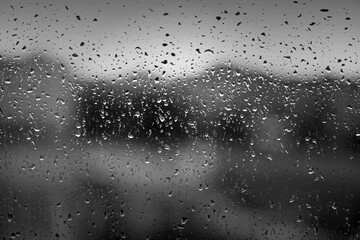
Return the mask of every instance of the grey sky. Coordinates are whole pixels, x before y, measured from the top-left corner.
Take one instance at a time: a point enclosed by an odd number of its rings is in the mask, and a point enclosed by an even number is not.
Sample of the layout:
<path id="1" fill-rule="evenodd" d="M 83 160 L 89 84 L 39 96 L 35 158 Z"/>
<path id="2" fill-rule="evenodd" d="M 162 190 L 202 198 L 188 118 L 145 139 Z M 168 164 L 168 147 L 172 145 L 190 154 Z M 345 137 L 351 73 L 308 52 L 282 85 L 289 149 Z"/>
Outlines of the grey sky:
<path id="1" fill-rule="evenodd" d="M 112 78 L 129 71 L 149 70 L 154 74 L 163 74 L 170 77 L 192 74 L 202 70 L 214 63 L 230 61 L 235 64 L 283 75 L 296 73 L 301 77 L 316 75 L 327 72 L 326 67 L 333 74 L 340 76 L 341 68 L 345 77 L 358 76 L 358 51 L 360 43 L 360 2 L 355 0 L 333 1 L 254 1 L 165 1 L 2 1 L 0 19 L 0 54 L 7 59 L 18 55 L 24 56 L 34 51 L 46 51 L 57 56 L 61 61 L 74 67 L 77 72 L 86 76 L 94 74 Z"/>

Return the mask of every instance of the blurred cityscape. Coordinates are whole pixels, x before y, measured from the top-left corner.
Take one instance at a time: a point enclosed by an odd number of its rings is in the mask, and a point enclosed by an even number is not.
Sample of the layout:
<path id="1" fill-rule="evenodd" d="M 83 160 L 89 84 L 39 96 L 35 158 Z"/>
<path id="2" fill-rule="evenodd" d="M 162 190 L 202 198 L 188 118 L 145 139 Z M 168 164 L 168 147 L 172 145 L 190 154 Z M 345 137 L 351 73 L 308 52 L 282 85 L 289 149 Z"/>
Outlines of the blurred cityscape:
<path id="1" fill-rule="evenodd" d="M 317 79 L 295 80 L 288 76 L 275 76 L 227 63 L 220 63 L 194 76 L 171 79 L 153 75 L 149 72 L 132 72 L 114 79 L 96 77 L 85 79 L 78 76 L 55 58 L 45 54 L 37 54 L 16 60 L 0 60 L 0 215 L 0 232 L 3 239 L 179 239 L 359 239 L 360 213 L 360 114 L 359 83 L 325 74 Z"/>

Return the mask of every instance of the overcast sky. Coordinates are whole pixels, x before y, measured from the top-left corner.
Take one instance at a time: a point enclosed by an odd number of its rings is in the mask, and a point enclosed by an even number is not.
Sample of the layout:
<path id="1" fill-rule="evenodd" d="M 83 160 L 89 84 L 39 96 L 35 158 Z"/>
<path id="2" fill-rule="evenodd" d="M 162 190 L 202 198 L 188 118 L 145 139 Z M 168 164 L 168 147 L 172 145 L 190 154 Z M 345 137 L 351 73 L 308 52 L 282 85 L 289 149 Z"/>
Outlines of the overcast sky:
<path id="1" fill-rule="evenodd" d="M 255 1 L 85 1 L 4 1 L 0 2 L 0 55 L 6 59 L 11 59 L 15 56 L 24 56 L 36 52 L 46 52 L 53 54 L 69 66 L 75 66 L 75 70 L 84 76 L 95 75 L 113 78 L 125 72 L 148 70 L 155 74 L 163 74 L 169 77 L 188 75 L 202 71 L 214 63 L 227 62 L 283 75 L 296 73 L 301 77 L 329 72 L 336 75 L 340 74 L 341 68 L 346 77 L 359 76 L 360 22 L 360 0 L 327 1 L 316 0 L 312 1 L 265 0 Z"/>

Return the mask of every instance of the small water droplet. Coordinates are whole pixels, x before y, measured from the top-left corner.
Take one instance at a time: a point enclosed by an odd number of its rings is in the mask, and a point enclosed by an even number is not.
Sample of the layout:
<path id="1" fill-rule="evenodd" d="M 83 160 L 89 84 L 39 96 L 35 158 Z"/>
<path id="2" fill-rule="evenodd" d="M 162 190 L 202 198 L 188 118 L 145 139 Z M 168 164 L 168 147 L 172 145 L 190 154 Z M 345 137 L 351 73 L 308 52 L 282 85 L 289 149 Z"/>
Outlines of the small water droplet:
<path id="1" fill-rule="evenodd" d="M 76 135 L 74 136 L 79 138 L 81 135 L 81 131 L 78 131 L 74 134 Z"/>
<path id="2" fill-rule="evenodd" d="M 293 203 L 295 199 L 295 195 L 292 195 L 289 201 L 289 203 Z"/>
<path id="3" fill-rule="evenodd" d="M 188 220 L 188 218 L 184 217 L 182 217 L 181 220 L 181 224 L 186 224 Z"/>
<path id="4" fill-rule="evenodd" d="M 13 217 L 12 213 L 10 211 L 8 214 L 8 222 L 11 222 Z"/>
<path id="5" fill-rule="evenodd" d="M 337 206 L 336 203 L 333 203 L 331 207 L 332 207 L 333 210 L 337 210 Z"/>
<path id="6" fill-rule="evenodd" d="M 121 209 L 120 212 L 120 217 L 124 217 L 125 215 L 125 213 L 123 209 Z"/>

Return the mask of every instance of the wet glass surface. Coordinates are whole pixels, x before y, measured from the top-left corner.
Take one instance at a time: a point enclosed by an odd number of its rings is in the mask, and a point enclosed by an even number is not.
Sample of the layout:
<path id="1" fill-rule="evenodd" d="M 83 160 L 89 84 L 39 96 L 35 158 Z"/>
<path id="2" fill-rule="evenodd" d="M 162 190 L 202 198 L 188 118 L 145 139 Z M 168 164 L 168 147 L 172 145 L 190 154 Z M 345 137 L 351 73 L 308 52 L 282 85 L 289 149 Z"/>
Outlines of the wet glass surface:
<path id="1" fill-rule="evenodd" d="M 273 3 L 269 1 L 220 2 L 103 2 L 5 2 L 0 16 L 0 236 L 4 239 L 318 239 L 359 239 L 360 204 L 360 117 L 358 57 L 359 41 L 359 5 L 356 1 L 307 3 L 299 1 Z"/>

